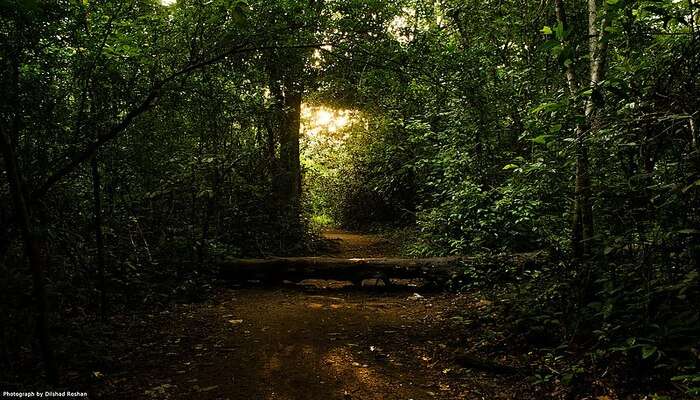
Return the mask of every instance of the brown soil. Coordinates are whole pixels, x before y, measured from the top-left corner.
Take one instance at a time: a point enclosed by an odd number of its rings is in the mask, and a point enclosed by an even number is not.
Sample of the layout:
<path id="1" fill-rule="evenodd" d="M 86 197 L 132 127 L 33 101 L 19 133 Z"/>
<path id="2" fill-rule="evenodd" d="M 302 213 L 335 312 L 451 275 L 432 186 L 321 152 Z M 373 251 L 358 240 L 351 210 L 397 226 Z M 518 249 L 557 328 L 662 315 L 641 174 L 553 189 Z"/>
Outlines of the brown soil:
<path id="1" fill-rule="evenodd" d="M 329 230 L 322 233 L 323 238 L 335 244 L 334 248 L 329 255 L 345 258 L 358 258 L 363 257 L 368 258 L 397 256 L 397 251 L 396 246 L 390 241 L 380 235 L 348 232 L 335 230 Z"/>
<path id="2" fill-rule="evenodd" d="M 323 289 L 324 285 L 290 285 L 275 288 L 255 287 L 221 289 L 209 303 L 178 305 L 158 314 L 114 317 L 113 343 L 121 343 L 114 348 L 110 370 L 94 371 L 95 381 L 90 388 L 96 397 L 111 398 L 205 399 L 300 399 L 308 400 L 355 399 L 493 399 L 534 398 L 526 393 L 526 377 L 517 375 L 500 375 L 483 370 L 461 368 L 454 361 L 454 352 L 459 349 L 479 347 L 478 337 L 459 336 L 466 331 L 462 322 L 454 317 L 466 310 L 482 312 L 487 301 L 476 296 L 428 293 L 414 294 L 411 287 L 385 292 L 380 288 Z M 392 248 L 381 237 L 329 231 L 325 236 L 340 243 L 338 257 L 383 256 Z M 517 365 L 518 361 L 501 356 L 498 362 Z"/>

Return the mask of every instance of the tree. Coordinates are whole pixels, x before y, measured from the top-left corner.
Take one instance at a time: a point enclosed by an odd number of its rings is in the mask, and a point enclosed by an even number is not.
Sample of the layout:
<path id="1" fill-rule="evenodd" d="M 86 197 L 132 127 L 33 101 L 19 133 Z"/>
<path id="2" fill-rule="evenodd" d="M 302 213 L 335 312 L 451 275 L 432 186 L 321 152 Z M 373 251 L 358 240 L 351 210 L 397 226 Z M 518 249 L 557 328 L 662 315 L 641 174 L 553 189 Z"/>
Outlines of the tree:
<path id="1" fill-rule="evenodd" d="M 594 218 L 591 198 L 592 194 L 587 138 L 595 134 L 599 127 L 596 116 L 602 104 L 602 90 L 599 86 L 605 75 L 608 43 L 607 30 L 610 25 L 610 15 L 601 15 L 598 10 L 598 0 L 588 0 L 588 29 L 587 33 L 589 45 L 588 56 L 590 60 L 588 85 L 579 83 L 576 70 L 577 61 L 572 58 L 564 58 L 566 78 L 571 98 L 574 104 L 578 103 L 581 88 L 588 86 L 589 94 L 582 107 L 582 112 L 576 109 L 576 113 L 585 117 L 576 124 L 576 175 L 572 244 L 574 254 L 578 257 L 590 256 L 593 250 L 594 230 Z M 571 33 L 564 7 L 563 0 L 556 0 L 555 4 L 558 23 L 557 35 L 561 41 L 566 53 L 571 55 L 575 53 L 567 37 Z"/>

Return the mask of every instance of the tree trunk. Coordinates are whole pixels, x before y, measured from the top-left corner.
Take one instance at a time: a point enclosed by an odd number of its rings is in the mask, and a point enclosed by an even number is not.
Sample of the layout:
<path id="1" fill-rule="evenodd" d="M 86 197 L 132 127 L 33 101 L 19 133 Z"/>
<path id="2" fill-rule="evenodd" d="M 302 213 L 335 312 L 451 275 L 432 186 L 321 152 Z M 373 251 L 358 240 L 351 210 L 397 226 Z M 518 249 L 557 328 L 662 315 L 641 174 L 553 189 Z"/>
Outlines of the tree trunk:
<path id="1" fill-rule="evenodd" d="M 104 244 L 102 226 L 102 212 L 101 189 L 98 160 L 96 155 L 91 159 L 91 165 L 93 185 L 94 216 L 95 232 L 95 239 L 97 250 L 97 264 L 99 277 L 100 297 L 100 313 L 103 320 L 106 316 L 107 305 L 106 298 L 106 279 L 105 272 L 104 249 Z"/>
<path id="2" fill-rule="evenodd" d="M 40 238 L 31 220 L 31 210 L 26 200 L 22 179 L 19 170 L 16 156 L 11 138 L 3 129 L 0 133 L 0 151 L 3 156 L 17 223 L 21 232 L 24 245 L 25 256 L 28 260 L 33 280 L 33 293 L 36 304 L 36 327 L 38 339 L 43 359 L 47 380 L 53 384 L 58 384 L 58 372 L 50 339 L 47 302 L 44 276 L 47 264 L 47 245 L 44 240 Z"/>
<path id="3" fill-rule="evenodd" d="M 577 147 L 576 156 L 575 198 L 574 209 L 574 215 L 572 237 L 572 246 L 574 255 L 578 258 L 585 258 L 591 254 L 591 240 L 594 236 L 593 213 L 591 199 L 591 181 L 589 169 L 588 152 L 586 141 L 587 134 L 585 130 L 578 128 L 576 130 L 576 143 Z"/>
<path id="4" fill-rule="evenodd" d="M 305 58 L 300 50 L 293 50 L 282 54 L 272 54 L 268 62 L 268 69 L 270 85 L 270 91 L 274 101 L 271 107 L 271 117 L 268 123 L 268 140 L 275 139 L 279 142 L 279 156 L 274 159 L 275 165 L 273 169 L 273 195 L 276 209 L 278 213 L 277 217 L 285 227 L 285 231 L 291 233 L 297 231 L 300 225 L 301 177 L 300 154 L 300 120 L 303 86 L 302 78 Z M 268 144 L 270 151 L 275 149 Z"/>
<path id="5" fill-rule="evenodd" d="M 300 117 L 302 96 L 300 91 L 291 91 L 285 97 L 285 102 L 280 133 L 280 164 L 282 168 L 281 172 L 280 199 L 282 204 L 286 207 L 288 215 L 292 218 L 296 218 L 300 210 L 301 181 L 300 150 Z"/>
<path id="6" fill-rule="evenodd" d="M 208 194 L 204 212 L 201 243 L 199 247 L 199 259 L 201 263 L 207 261 L 209 250 L 209 243 L 211 227 L 211 221 L 215 214 L 220 189 L 221 175 L 218 165 L 212 169 L 212 186 L 211 193 Z"/>
<path id="7" fill-rule="evenodd" d="M 589 70 L 591 95 L 584 103 L 582 110 L 585 117 L 584 121 L 578 122 L 575 130 L 576 140 L 576 151 L 575 196 L 573 214 L 572 247 L 574 255 L 578 258 L 586 258 L 593 253 L 595 247 L 592 242 L 594 238 L 594 217 L 592 205 L 592 193 L 587 139 L 599 129 L 597 114 L 602 102 L 602 94 L 599 87 L 600 82 L 604 79 L 607 54 L 607 28 L 609 24 L 609 20 L 606 16 L 599 22 L 597 0 L 588 0 L 588 30 L 590 63 Z M 565 75 L 571 98 L 578 96 L 581 86 L 577 79 L 574 60 L 568 60 L 565 64 Z M 566 16 L 562 0 L 555 0 L 555 6 L 557 18 L 564 28 L 568 28 Z M 561 38 L 563 46 L 572 46 L 566 38 Z"/>
<path id="8" fill-rule="evenodd" d="M 11 82 L 3 108 L 9 118 L 0 121 L 0 154 L 3 158 L 14 210 L 14 217 L 22 238 L 25 256 L 28 261 L 33 283 L 33 293 L 36 310 L 36 332 L 43 360 L 47 380 L 53 384 L 58 384 L 58 373 L 50 338 L 47 301 L 44 276 L 47 264 L 47 244 L 39 235 L 33 224 L 32 217 L 32 210 L 27 197 L 27 190 L 25 186 L 15 150 L 14 143 L 20 138 L 21 124 L 20 71 L 20 61 L 17 57 L 18 50 L 10 61 Z"/>

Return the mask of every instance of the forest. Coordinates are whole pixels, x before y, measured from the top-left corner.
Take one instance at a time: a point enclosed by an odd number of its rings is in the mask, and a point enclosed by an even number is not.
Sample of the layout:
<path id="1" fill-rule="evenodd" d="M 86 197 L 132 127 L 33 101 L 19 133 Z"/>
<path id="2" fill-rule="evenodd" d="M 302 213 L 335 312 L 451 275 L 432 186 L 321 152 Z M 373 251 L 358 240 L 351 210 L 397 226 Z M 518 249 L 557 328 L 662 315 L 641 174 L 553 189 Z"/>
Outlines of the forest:
<path id="1" fill-rule="evenodd" d="M 0 391 L 3 398 L 44 397 L 126 399 L 277 399 L 281 400 L 492 399 L 670 400 L 699 398 L 700 390 L 700 0 L 0 0 Z"/>

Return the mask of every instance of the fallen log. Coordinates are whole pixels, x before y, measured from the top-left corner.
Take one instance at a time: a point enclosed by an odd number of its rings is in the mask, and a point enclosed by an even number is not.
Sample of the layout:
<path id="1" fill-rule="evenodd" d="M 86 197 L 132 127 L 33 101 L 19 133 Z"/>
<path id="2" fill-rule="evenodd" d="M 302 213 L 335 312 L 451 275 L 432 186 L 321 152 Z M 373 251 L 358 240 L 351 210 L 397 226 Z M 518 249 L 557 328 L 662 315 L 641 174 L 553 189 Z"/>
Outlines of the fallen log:
<path id="1" fill-rule="evenodd" d="M 308 279 L 327 279 L 359 282 L 365 279 L 386 279 L 390 278 L 403 279 L 428 278 L 432 280 L 443 278 L 449 278 L 451 273 L 455 271 L 454 266 L 461 259 L 457 257 L 416 259 L 380 258 L 354 258 L 350 259 L 326 257 L 274 257 L 263 259 L 238 259 L 218 263 L 223 278 L 238 280 L 251 280 L 280 281 L 284 280 L 297 281 Z"/>
<path id="2" fill-rule="evenodd" d="M 528 253 L 488 258 L 464 257 L 404 258 L 344 258 L 322 257 L 273 257 L 261 259 L 233 259 L 216 262 L 222 278 L 241 281 L 254 280 L 278 282 L 285 280 L 297 282 L 306 279 L 325 279 L 347 281 L 358 283 L 366 279 L 381 279 L 388 283 L 390 279 L 423 279 L 428 282 L 443 283 L 454 279 L 462 273 L 465 265 L 476 264 L 483 266 L 505 263 L 523 264 L 535 259 L 540 253 Z"/>

